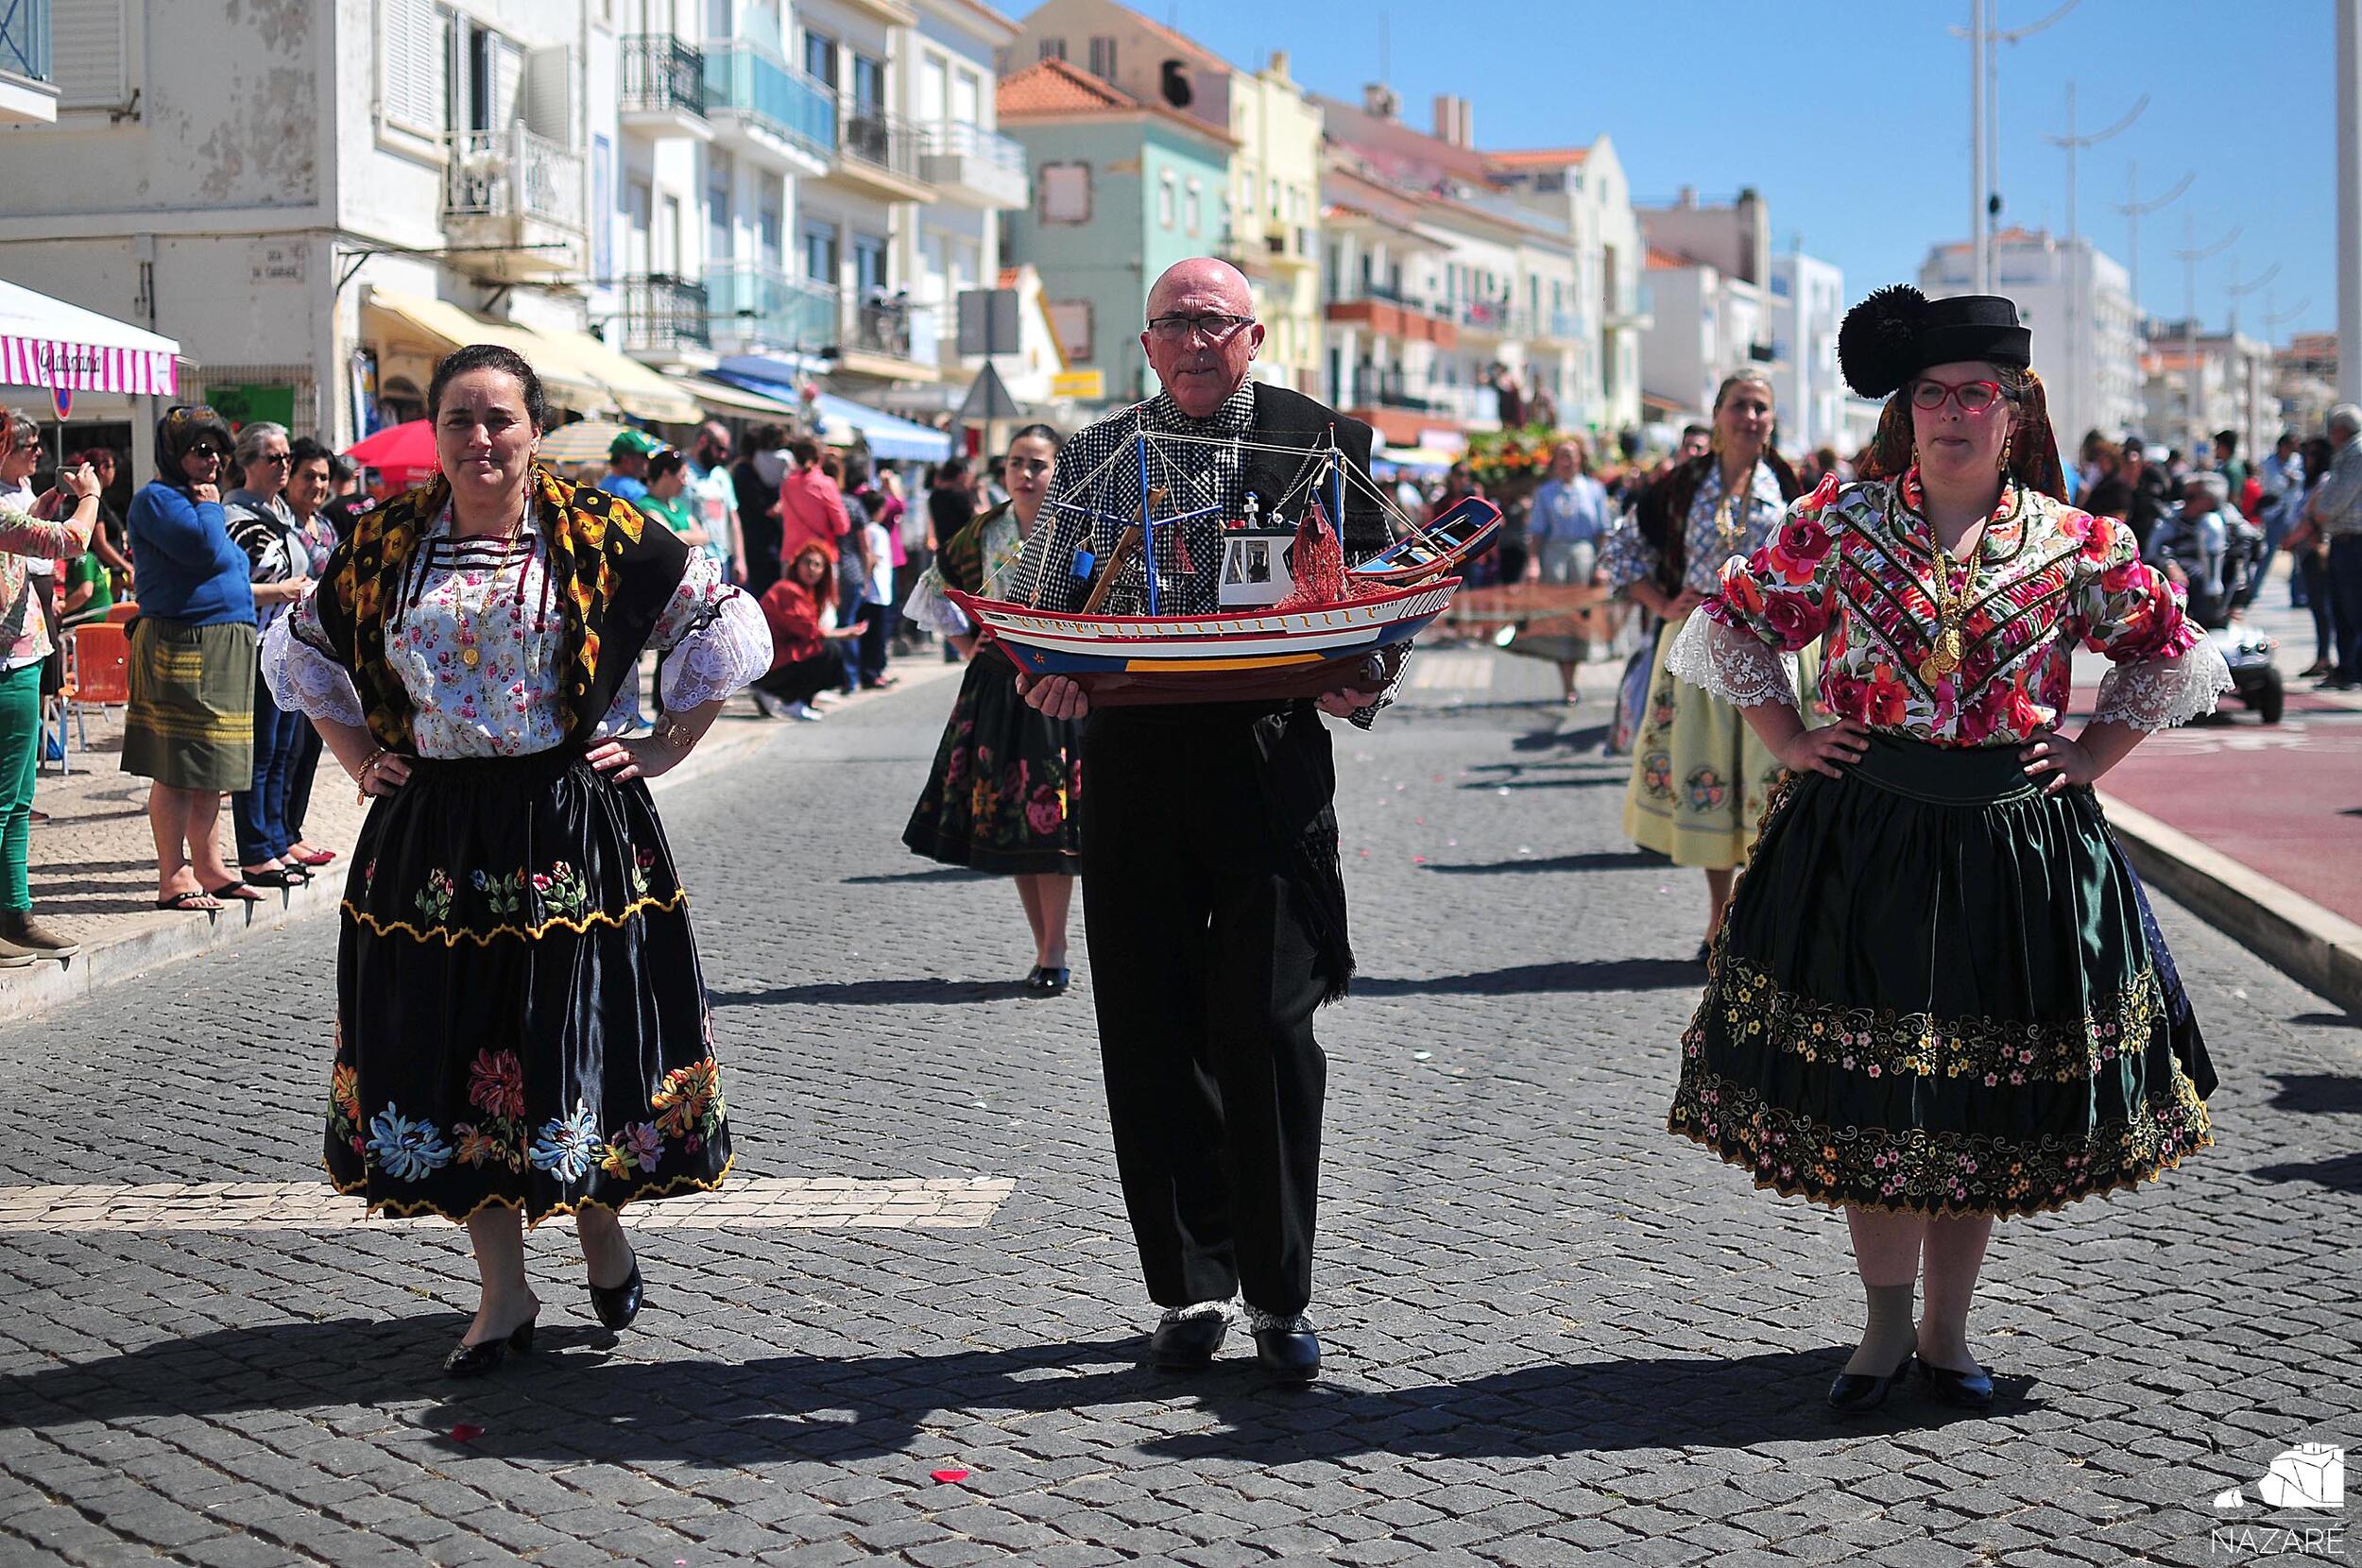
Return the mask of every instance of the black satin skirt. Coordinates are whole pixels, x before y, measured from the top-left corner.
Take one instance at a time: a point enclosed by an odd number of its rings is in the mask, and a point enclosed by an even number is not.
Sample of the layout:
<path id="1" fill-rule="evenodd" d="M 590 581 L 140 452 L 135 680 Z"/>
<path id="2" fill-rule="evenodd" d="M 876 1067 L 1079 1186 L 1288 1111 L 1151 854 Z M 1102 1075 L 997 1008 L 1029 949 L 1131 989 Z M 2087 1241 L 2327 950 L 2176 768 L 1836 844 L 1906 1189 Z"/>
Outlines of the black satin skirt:
<path id="1" fill-rule="evenodd" d="M 2143 1183 L 2213 1141 L 2203 1098 L 2216 1084 L 2201 1038 L 2140 886 L 2087 788 L 2046 796 L 2022 773 L 2016 747 L 1957 750 L 1874 734 L 1868 754 L 1838 779 L 1813 774 L 1789 779 L 1768 810 L 1753 865 L 1740 878 L 1684 1050 L 1670 1127 L 1750 1171 L 1759 1186 L 1834 1204 L 1921 1214 L 2028 1215 Z"/>
<path id="2" fill-rule="evenodd" d="M 709 1009 L 681 884 L 644 781 L 612 782 L 569 748 L 516 758 L 415 761 L 408 784 L 373 804 L 359 839 L 342 904 L 337 1039 L 324 1162 L 338 1191 L 365 1196 L 373 1211 L 464 1219 L 488 1203 L 522 1208 L 528 1219 L 719 1186 L 731 1159 Z"/>

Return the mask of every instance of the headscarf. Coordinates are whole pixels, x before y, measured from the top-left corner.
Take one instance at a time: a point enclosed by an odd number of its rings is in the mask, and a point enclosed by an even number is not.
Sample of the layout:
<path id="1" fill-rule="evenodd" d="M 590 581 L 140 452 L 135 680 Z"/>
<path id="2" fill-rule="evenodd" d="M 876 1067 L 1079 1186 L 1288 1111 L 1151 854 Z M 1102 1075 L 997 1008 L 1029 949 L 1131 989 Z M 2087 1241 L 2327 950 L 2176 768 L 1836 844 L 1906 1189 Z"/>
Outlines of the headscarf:
<path id="1" fill-rule="evenodd" d="M 210 406 L 201 404 L 171 406 L 159 421 L 157 429 L 157 450 L 158 480 L 170 487 L 184 490 L 190 486 L 182 465 L 186 454 L 204 438 L 212 437 L 221 449 L 226 464 L 234 449 L 234 438 L 224 418 Z"/>

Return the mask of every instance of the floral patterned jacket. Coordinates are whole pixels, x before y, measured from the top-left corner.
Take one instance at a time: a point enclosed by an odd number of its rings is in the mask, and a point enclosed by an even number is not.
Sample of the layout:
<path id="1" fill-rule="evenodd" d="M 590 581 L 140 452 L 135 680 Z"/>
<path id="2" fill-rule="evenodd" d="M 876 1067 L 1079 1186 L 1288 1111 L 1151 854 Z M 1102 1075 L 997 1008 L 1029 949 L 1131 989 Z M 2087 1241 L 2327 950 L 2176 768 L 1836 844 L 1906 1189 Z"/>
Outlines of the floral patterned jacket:
<path id="1" fill-rule="evenodd" d="M 31 516 L 30 494 L 19 489 L 0 492 L 0 670 L 15 670 L 46 659 L 53 646 L 34 594 L 26 567 L 27 557 L 48 560 L 68 559 L 87 550 L 92 525 L 77 524 L 71 516 L 62 520 L 43 520 Z"/>
<path id="2" fill-rule="evenodd" d="M 1741 707 L 1793 698 L 1787 658 L 1826 637 L 1818 693 L 1831 715 L 1943 746 L 1995 746 L 2021 742 L 2060 722 L 2071 696 L 2071 656 L 2078 643 L 2112 660 L 2094 716 L 2149 731 L 2208 713 L 2231 681 L 2222 656 L 2185 615 L 2178 591 L 2141 558 L 2131 529 L 2014 485 L 2007 487 L 1970 561 L 1962 564 L 1935 546 L 1915 468 L 1898 482 L 1840 485 L 1833 476 L 1792 504 L 1773 538 L 1751 556 L 1725 564 L 1717 592 L 1687 623 L 1668 664 L 1677 675 Z M 1943 636 L 1945 604 L 1954 605 L 1956 636 Z"/>

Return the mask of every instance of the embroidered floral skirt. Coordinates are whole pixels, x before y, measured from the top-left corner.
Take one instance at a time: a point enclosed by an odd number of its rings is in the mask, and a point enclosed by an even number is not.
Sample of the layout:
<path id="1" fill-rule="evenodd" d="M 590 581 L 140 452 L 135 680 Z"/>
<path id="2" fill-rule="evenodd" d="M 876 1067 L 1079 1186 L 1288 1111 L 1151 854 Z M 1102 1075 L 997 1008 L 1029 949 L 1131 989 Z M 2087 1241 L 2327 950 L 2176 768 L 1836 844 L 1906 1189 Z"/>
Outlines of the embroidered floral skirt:
<path id="1" fill-rule="evenodd" d="M 1747 862 L 1763 811 L 1783 770 L 1733 706 L 1673 675 L 1666 663 L 1682 624 L 1669 622 L 1660 632 L 1640 724 L 1633 743 L 1633 765 L 1625 803 L 1625 834 L 1640 846 L 1668 856 L 1678 865 L 1727 870 Z M 1807 693 L 1817 685 L 1818 649 L 1800 655 L 1801 681 Z"/>
<path id="2" fill-rule="evenodd" d="M 2020 774 L 2015 747 L 1960 751 L 1874 734 L 1869 755 L 1840 779 L 1807 774 L 1781 787 L 1716 947 L 1705 995 L 1686 1033 L 1669 1126 L 1753 1173 L 1757 1185 L 1823 1202 L 1922 1214 L 2029 1215 L 2144 1182 L 2212 1142 L 2203 1098 L 2215 1085 L 2201 1039 L 2141 891 L 2087 789 L 2044 796 Z"/>
<path id="3" fill-rule="evenodd" d="M 1079 867 L 1079 835 L 1076 819 L 1080 775 L 1079 724 L 1047 717 L 1025 704 L 1016 691 L 1014 664 L 988 644 L 970 662 L 919 801 L 907 825 L 902 842 L 916 853 L 938 861 L 1001 875 L 1073 874 Z"/>
<path id="4" fill-rule="evenodd" d="M 610 782 L 570 748 L 517 758 L 415 762 L 408 784 L 372 806 L 359 840 L 342 907 L 337 1039 L 325 1161 L 337 1190 L 366 1196 L 372 1210 L 462 1219 L 488 1202 L 522 1208 L 528 1219 L 718 1186 L 731 1159 L 709 1011 L 683 892 L 644 782 Z"/>

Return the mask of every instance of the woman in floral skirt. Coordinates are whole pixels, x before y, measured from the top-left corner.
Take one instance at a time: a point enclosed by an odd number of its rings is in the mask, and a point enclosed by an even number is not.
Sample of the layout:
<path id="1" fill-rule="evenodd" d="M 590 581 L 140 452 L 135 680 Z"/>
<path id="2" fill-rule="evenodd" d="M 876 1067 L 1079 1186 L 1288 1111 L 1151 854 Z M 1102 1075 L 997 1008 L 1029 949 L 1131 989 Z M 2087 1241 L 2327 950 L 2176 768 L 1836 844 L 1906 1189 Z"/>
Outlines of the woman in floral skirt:
<path id="1" fill-rule="evenodd" d="M 1033 935 L 1037 963 L 1024 981 L 1029 995 L 1053 997 L 1068 989 L 1068 919 L 1078 859 L 1079 721 L 1052 719 L 1017 696 L 1015 663 L 990 642 L 978 646 L 967 618 L 944 594 L 946 586 L 987 597 L 999 596 L 1048 493 L 1061 440 L 1047 425 L 1025 426 L 1013 436 L 1005 457 L 1010 502 L 981 515 L 944 544 L 903 613 L 946 636 L 971 659 L 924 790 L 904 834 L 905 844 L 930 860 L 1013 877 Z"/>
<path id="2" fill-rule="evenodd" d="M 1717 393 L 1709 452 L 1680 465 L 1644 494 L 1632 514 L 1611 535 L 1600 565 L 1612 589 L 1662 619 L 1642 721 L 1635 738 L 1625 809 L 1625 832 L 1636 844 L 1703 871 L 1710 903 L 1705 933 L 1695 957 L 1703 963 L 1727 907 L 1736 868 L 1746 862 L 1762 810 L 1780 769 L 1730 706 L 1677 680 L 1666 667 L 1674 639 L 1711 590 L 1724 561 L 1760 548 L 1801 486 L 1778 452 L 1772 389 L 1761 371 L 1742 370 L 1725 378 Z"/>
<path id="3" fill-rule="evenodd" d="M 442 1216 L 468 1225 L 481 1276 L 479 1309 L 445 1371 L 477 1376 L 531 1344 L 539 1305 L 525 1276 L 522 1227 L 554 1215 L 574 1214 L 597 1317 L 620 1329 L 639 1312 L 642 1278 L 617 1215 L 625 1202 L 718 1186 L 730 1161 L 709 1011 L 681 886 L 644 780 L 675 767 L 698 741 L 727 696 L 769 664 L 769 636 L 754 602 L 723 582 L 713 560 L 604 492 L 571 485 L 534 461 L 546 414 L 539 377 L 513 351 L 478 345 L 444 359 L 428 392 L 441 476 L 357 520 L 317 586 L 266 639 L 263 669 L 280 701 L 307 714 L 371 801 L 342 902 L 336 1052 L 325 1159 L 334 1185 L 388 1214 Z M 659 722 L 646 738 L 619 739 L 639 721 L 638 657 L 658 650 Z"/>
<path id="4" fill-rule="evenodd" d="M 1670 1127 L 1751 1172 L 1757 1185 L 1845 1208 L 1869 1311 L 1859 1346 L 1828 1397 L 1840 1413 L 1872 1409 L 1915 1360 L 1932 1396 L 1975 1410 L 1991 1405 L 1994 1387 L 1968 1344 L 1969 1311 L 1994 1219 L 2047 1211 L 2150 1180 L 2211 1140 L 2203 1098 L 2215 1084 L 2198 1031 L 2135 877 L 2108 832 L 2091 785 L 2149 732 L 2211 711 L 2229 672 L 2123 525 L 2067 505 L 2041 382 L 2029 368 L 2030 336 L 2005 298 L 1930 300 L 1893 287 L 1857 306 L 1840 333 L 1840 367 L 1859 395 L 1888 399 L 1864 483 L 1822 482 L 1753 557 L 1733 561 L 1671 653 L 1674 674 L 1735 705 L 1788 773 L 1736 894 L 1684 1054 Z M 2112 660 L 2092 721 L 2071 739 L 2062 732 L 2079 643 Z M 1825 637 L 1818 694 L 1838 724 L 1809 730 L 1796 709 L 1794 655 Z M 1913 1295 L 1925 1271 L 1925 1315 L 1914 1321 Z"/>

